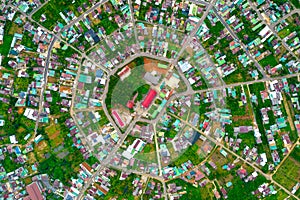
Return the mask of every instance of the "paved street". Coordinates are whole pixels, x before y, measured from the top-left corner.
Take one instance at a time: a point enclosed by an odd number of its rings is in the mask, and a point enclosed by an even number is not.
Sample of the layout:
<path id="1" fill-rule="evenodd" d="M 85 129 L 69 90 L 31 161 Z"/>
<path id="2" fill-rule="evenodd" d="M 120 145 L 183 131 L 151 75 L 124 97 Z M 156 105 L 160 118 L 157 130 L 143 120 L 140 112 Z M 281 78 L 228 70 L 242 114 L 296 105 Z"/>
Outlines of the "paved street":
<path id="1" fill-rule="evenodd" d="M 276 25 L 277 25 L 283 20 L 285 20 L 296 13 L 300 14 L 300 9 L 295 9 L 293 10 L 289 13 L 288 14 L 281 18 L 276 22 L 271 24 L 270 26 L 274 29 Z"/>
<path id="2" fill-rule="evenodd" d="M 249 3 L 252 9 L 257 13 L 259 17 L 266 26 L 272 31 L 273 35 L 275 35 L 278 41 L 281 41 L 282 45 L 286 48 L 293 57 L 297 59 L 298 62 L 299 60 L 299 59 L 290 48 L 286 43 L 285 41 L 281 40 L 281 39 L 278 35 L 274 28 L 275 27 L 273 27 L 269 25 L 261 14 L 260 12 L 254 4 L 250 1 L 249 2 Z"/>
<path id="3" fill-rule="evenodd" d="M 48 48 L 47 56 L 46 61 L 46 65 L 44 70 L 44 74 L 42 86 L 40 93 L 39 107 L 38 111 L 38 115 L 36 121 L 35 129 L 34 130 L 34 134 L 32 138 L 33 141 L 35 137 L 36 136 L 39 123 L 40 118 L 44 107 L 43 108 L 44 100 L 44 93 L 47 85 L 48 71 L 50 63 L 52 49 L 54 44 L 56 40 L 56 38 L 53 38 Z"/>
<path id="4" fill-rule="evenodd" d="M 206 134 L 202 131 L 190 124 L 190 123 L 171 113 L 167 113 L 170 115 L 178 119 L 182 122 L 187 125 L 201 134 L 209 140 L 226 150 L 228 152 L 229 152 L 236 157 L 241 160 L 245 163 L 252 167 L 258 172 L 269 180 L 274 184 L 281 188 L 283 190 L 288 194 L 292 196 L 297 199 L 299 199 L 298 197 L 293 194 L 288 190 L 281 185 L 275 181 L 273 180 L 272 175 L 264 173 L 259 167 L 254 164 L 243 158 L 228 148 L 226 147 L 221 143 L 210 136 Z"/>
<path id="5" fill-rule="evenodd" d="M 229 32 L 232 37 L 237 41 L 239 41 L 240 44 L 242 48 L 246 54 L 252 61 L 256 67 L 260 72 L 263 76 L 264 77 L 266 77 L 267 76 L 263 68 L 262 67 L 256 60 L 249 51 L 248 49 L 241 41 L 238 37 L 232 30 L 229 26 L 220 15 L 216 9 L 217 8 L 213 7 L 213 10 L 215 14 L 216 14 L 218 18 L 221 22 L 226 28 Z"/>
<path id="6" fill-rule="evenodd" d="M 266 73 L 263 68 L 256 60 L 246 46 L 241 41 L 236 34 L 227 24 L 214 6 L 217 0 L 213 0 L 209 2 L 194 0 L 190 0 L 197 4 L 201 4 L 206 6 L 206 9 L 198 23 L 190 33 L 187 39 L 183 42 L 182 47 L 176 58 L 170 59 L 151 54 L 152 53 L 139 52 L 129 57 L 119 64 L 110 70 L 102 66 L 86 55 L 86 53 L 79 52 L 76 48 L 66 42 L 60 35 L 62 32 L 67 30 L 86 16 L 102 4 L 109 0 L 103 0 L 96 3 L 82 14 L 63 28 L 59 33 L 55 33 L 51 30 L 48 30 L 39 23 L 33 20 L 32 15 L 39 9 L 37 8 L 28 16 L 29 20 L 36 23 L 46 31 L 53 34 L 53 38 L 48 48 L 43 80 L 43 84 L 39 96 L 39 102 L 38 115 L 35 126 L 34 135 L 31 140 L 32 141 L 36 136 L 39 124 L 39 121 L 43 112 L 44 98 L 44 93 L 47 86 L 49 66 L 51 62 L 51 54 L 54 44 L 61 41 L 65 42 L 69 47 L 74 49 L 81 55 L 81 59 L 87 59 L 96 66 L 106 72 L 108 76 L 102 97 L 103 101 L 102 103 L 105 114 L 115 130 L 119 133 L 120 137 L 118 142 L 104 160 L 101 161 L 101 166 L 84 185 L 80 192 L 77 199 L 82 199 L 86 190 L 90 187 L 94 180 L 105 167 L 111 167 L 128 172 L 141 175 L 161 181 L 163 185 L 165 199 L 167 199 L 166 186 L 166 182 L 162 177 L 162 168 L 160 155 L 156 133 L 154 137 L 156 149 L 157 161 L 159 168 L 159 175 L 154 175 L 146 174 L 140 171 L 124 169 L 119 166 L 111 166 L 110 161 L 116 154 L 128 135 L 135 125 L 137 121 L 147 122 L 153 124 L 154 128 L 163 115 L 166 114 L 166 108 L 165 106 L 155 119 L 145 119 L 140 116 L 135 117 L 126 128 L 126 132 L 122 134 L 120 129 L 111 116 L 104 101 L 108 92 L 109 86 L 110 76 L 113 76 L 118 70 L 138 57 L 146 56 L 151 58 L 168 62 L 176 68 L 181 78 L 187 87 L 187 91 L 180 93 L 176 93 L 168 100 L 167 105 L 175 99 L 184 96 L 191 95 L 198 93 L 216 90 L 220 90 L 237 86 L 248 86 L 250 84 L 275 80 L 284 78 L 299 77 L 299 74 L 291 74 L 279 77 L 269 77 Z M 259 80 L 248 81 L 240 83 L 227 84 L 221 79 L 217 86 L 206 89 L 194 91 L 185 76 L 180 70 L 177 64 L 180 57 L 190 44 L 200 27 L 211 10 L 213 10 L 220 21 L 226 28 L 234 39 L 240 42 L 242 48 L 263 76 L 263 78 Z M 188 121 L 183 120 L 179 117 L 171 113 L 167 113 L 175 118 L 180 119 L 184 124 L 189 126 L 220 147 L 221 147 L 252 167 L 261 174 L 292 197 L 300 199 L 274 180 L 273 181 L 272 174 L 266 174 L 255 164 L 246 160 L 209 135 L 207 135 L 196 127 L 192 126 Z M 93 107 L 89 108 L 74 110 L 74 102 L 76 95 L 76 88 L 78 83 L 78 79 L 82 69 L 79 66 L 72 94 L 72 105 L 70 111 L 70 113 L 76 124 L 83 138 L 87 141 L 86 135 L 79 124 L 75 119 L 76 112 L 89 111 L 94 111 L 98 109 Z M 292 55 L 299 61 L 299 59 L 284 41 L 282 41 L 274 29 L 275 25 L 279 22 L 269 25 L 266 22 L 257 8 L 250 2 L 251 8 L 257 12 L 259 17 L 265 25 L 269 27 L 277 38 L 289 52 Z M 131 21 L 133 24 L 136 43 L 138 44 L 137 31 L 135 25 L 136 20 L 135 20 L 132 13 Z M 298 8 L 282 18 L 285 19 L 295 13 L 300 13 Z M 96 156 L 92 144 L 86 143 L 92 153 Z M 133 13 L 132 1 L 128 0 L 131 12 Z M 205 49 L 204 51 L 211 63 L 214 63 Z M 46 4 L 48 2 L 44 2 L 39 8 Z M 279 166 L 280 166 L 288 156 L 286 156 Z M 293 147 L 299 143 L 299 140 Z"/>

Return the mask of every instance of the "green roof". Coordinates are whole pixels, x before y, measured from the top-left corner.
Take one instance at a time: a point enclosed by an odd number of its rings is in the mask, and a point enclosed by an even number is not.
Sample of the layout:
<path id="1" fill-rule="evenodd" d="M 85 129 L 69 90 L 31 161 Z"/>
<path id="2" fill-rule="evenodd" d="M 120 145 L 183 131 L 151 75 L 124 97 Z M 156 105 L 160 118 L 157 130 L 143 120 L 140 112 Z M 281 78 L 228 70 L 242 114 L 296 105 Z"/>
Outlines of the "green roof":
<path id="1" fill-rule="evenodd" d="M 168 66 L 164 64 L 158 63 L 158 67 L 163 69 L 167 69 L 168 67 Z"/>

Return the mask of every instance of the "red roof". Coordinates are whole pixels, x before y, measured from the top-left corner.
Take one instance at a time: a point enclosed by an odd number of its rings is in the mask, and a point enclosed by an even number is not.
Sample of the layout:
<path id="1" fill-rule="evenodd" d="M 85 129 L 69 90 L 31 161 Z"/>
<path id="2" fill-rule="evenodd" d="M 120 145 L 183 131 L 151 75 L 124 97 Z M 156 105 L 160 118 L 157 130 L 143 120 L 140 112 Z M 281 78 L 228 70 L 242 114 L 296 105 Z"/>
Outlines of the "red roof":
<path id="1" fill-rule="evenodd" d="M 127 66 L 125 67 L 118 73 L 119 77 L 123 77 L 122 76 L 130 71 L 130 68 Z"/>
<path id="2" fill-rule="evenodd" d="M 36 182 L 33 182 L 33 183 L 27 186 L 26 187 L 26 191 L 27 191 L 29 195 L 32 200 L 43 200 L 45 199 L 42 195 L 39 187 Z"/>
<path id="3" fill-rule="evenodd" d="M 86 170 L 88 170 L 90 173 L 92 170 L 92 169 L 88 163 L 84 162 L 82 164 Z"/>
<path id="4" fill-rule="evenodd" d="M 130 109 L 132 109 L 134 106 L 134 102 L 131 100 L 128 101 L 126 106 Z"/>
<path id="5" fill-rule="evenodd" d="M 124 123 L 117 112 L 114 110 L 113 109 L 112 113 L 117 120 L 119 125 L 121 126 L 119 127 L 124 127 L 125 124 Z"/>
<path id="6" fill-rule="evenodd" d="M 155 90 L 151 89 L 150 90 L 142 103 L 142 105 L 144 108 L 148 108 L 154 99 L 156 97 L 157 93 Z"/>
<path id="7" fill-rule="evenodd" d="M 140 139 L 139 141 L 138 139 L 133 148 L 135 149 L 139 144 L 140 143 Z"/>

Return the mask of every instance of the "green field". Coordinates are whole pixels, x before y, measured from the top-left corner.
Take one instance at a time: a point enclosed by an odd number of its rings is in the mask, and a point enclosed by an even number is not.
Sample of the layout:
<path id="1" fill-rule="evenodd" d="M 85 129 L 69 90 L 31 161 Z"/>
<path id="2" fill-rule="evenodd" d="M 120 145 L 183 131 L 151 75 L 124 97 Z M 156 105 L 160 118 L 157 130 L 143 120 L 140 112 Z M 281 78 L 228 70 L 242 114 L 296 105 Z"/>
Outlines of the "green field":
<path id="1" fill-rule="evenodd" d="M 183 163 L 188 161 L 189 160 L 195 165 L 199 164 L 200 163 L 202 159 L 201 159 L 199 154 L 198 153 L 199 146 L 196 144 L 194 144 L 186 149 L 182 155 L 175 160 L 172 164 L 172 165 L 179 166 Z"/>
<path id="2" fill-rule="evenodd" d="M 13 39 L 13 36 L 9 35 L 5 35 L 3 39 L 3 44 L 0 45 L 0 54 L 7 56 L 9 52 L 11 43 Z"/>
<path id="3" fill-rule="evenodd" d="M 99 123 L 97 123 L 101 126 L 105 125 L 105 124 L 109 123 L 109 121 L 105 114 L 103 110 L 98 110 L 100 111 L 97 111 L 101 117 Z"/>
<path id="4" fill-rule="evenodd" d="M 59 22 L 65 23 L 64 21 L 59 14 L 61 11 L 67 18 L 67 16 L 64 11 L 73 11 L 77 18 L 80 14 L 77 10 L 78 7 L 83 5 L 83 3 L 86 3 L 89 7 L 90 5 L 89 1 L 85 0 L 77 0 L 73 2 L 72 0 L 63 1 L 57 0 L 51 0 L 41 8 L 33 14 L 32 18 L 36 21 L 40 22 L 41 15 L 44 14 L 47 18 L 45 22 L 42 22 L 42 26 L 43 25 L 50 30 L 53 30 L 54 26 Z"/>
<path id="5" fill-rule="evenodd" d="M 185 192 L 187 193 L 182 195 L 184 196 L 180 197 L 180 200 L 196 200 L 213 199 L 213 195 L 212 191 L 213 189 L 213 185 L 210 183 L 208 183 L 205 187 L 201 188 L 199 185 L 198 188 L 193 186 L 193 185 L 184 181 L 180 179 L 176 179 L 171 181 L 167 184 L 174 183 L 178 186 L 182 186 L 183 188 L 182 192 L 183 191 L 187 191 Z"/>
<path id="6" fill-rule="evenodd" d="M 291 190 L 294 185 L 298 182 L 300 182 L 300 145 L 296 146 L 292 153 L 290 155 L 284 162 L 273 177 L 273 179 L 289 190 Z"/>
<path id="7" fill-rule="evenodd" d="M 154 143 L 150 144 L 152 143 L 147 143 L 144 148 L 143 151 L 143 153 L 147 153 L 154 152 L 156 150 L 155 147 Z"/>
<path id="8" fill-rule="evenodd" d="M 291 3 L 298 9 L 300 9 L 300 1 L 298 0 L 291 0 Z"/>
<path id="9" fill-rule="evenodd" d="M 17 77 L 16 79 L 15 77 L 14 84 L 14 88 L 16 93 L 18 93 L 22 91 L 26 92 L 29 84 L 30 83 L 30 79 L 28 78 L 21 78 Z"/>
<path id="10" fill-rule="evenodd" d="M 110 177 L 110 182 L 111 186 L 109 191 L 107 194 L 107 195 L 99 199 L 113 199 L 113 197 L 119 197 L 116 199 L 124 199 L 133 200 L 134 198 L 132 194 L 133 190 L 134 189 L 132 184 L 133 180 L 138 176 L 133 174 L 132 174 L 128 176 L 125 180 L 119 180 L 121 173 L 121 172 L 116 170 L 117 174 L 116 176 L 112 177 Z"/>
<path id="11" fill-rule="evenodd" d="M 267 67 L 265 66 L 270 65 L 272 67 L 276 66 L 278 63 L 274 55 L 271 54 L 258 62 L 264 67 Z"/>
<path id="12" fill-rule="evenodd" d="M 3 166 L 7 173 L 11 172 L 22 166 L 21 164 L 18 164 L 13 161 L 8 154 L 6 157 L 5 155 L 5 159 L 1 161 L 2 166 Z M 15 157 L 17 156 L 12 156 Z"/>

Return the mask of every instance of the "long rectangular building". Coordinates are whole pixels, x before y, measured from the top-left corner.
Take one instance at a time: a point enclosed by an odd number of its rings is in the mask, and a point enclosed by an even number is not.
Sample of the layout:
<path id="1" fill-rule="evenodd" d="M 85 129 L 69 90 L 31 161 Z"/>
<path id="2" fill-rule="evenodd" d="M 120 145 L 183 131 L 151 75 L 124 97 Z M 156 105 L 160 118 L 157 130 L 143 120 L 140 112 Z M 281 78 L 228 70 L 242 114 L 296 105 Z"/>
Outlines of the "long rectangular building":
<path id="1" fill-rule="evenodd" d="M 147 95 L 142 103 L 142 106 L 145 108 L 149 108 L 150 105 L 154 99 L 156 97 L 157 93 L 154 89 L 150 89 Z"/>
<path id="2" fill-rule="evenodd" d="M 31 183 L 30 185 L 26 186 L 26 190 L 29 195 L 30 199 L 35 200 L 43 200 L 46 198 L 42 196 L 41 190 L 37 183 L 35 182 Z"/>

